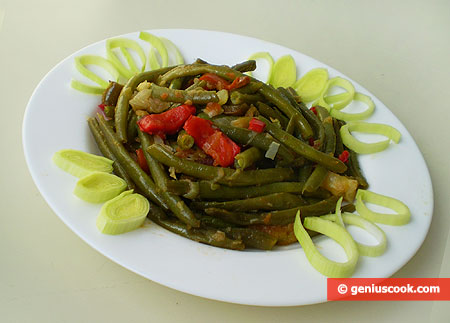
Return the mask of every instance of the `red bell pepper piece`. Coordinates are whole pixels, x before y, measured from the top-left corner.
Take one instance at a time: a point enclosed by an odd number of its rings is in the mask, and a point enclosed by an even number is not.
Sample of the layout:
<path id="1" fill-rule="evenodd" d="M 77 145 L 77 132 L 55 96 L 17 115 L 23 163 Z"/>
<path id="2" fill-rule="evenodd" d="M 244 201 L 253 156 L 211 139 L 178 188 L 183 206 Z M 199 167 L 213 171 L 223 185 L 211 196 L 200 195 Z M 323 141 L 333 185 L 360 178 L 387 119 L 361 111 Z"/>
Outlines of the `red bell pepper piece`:
<path id="1" fill-rule="evenodd" d="M 251 77 L 247 76 L 236 77 L 231 84 L 228 81 L 217 75 L 212 73 L 204 73 L 199 79 L 199 80 L 203 80 L 207 82 L 207 86 L 212 89 L 212 88 L 220 90 L 224 89 L 229 90 L 236 89 L 244 86 L 250 83 L 250 78 Z"/>
<path id="2" fill-rule="evenodd" d="M 193 137 L 195 142 L 203 151 L 214 159 L 214 165 L 219 165 L 223 167 L 228 167 L 234 163 L 234 158 L 240 151 L 240 147 L 219 130 L 212 127 L 212 122 L 192 115 L 186 122 L 183 127 L 189 135 Z"/>
<path id="3" fill-rule="evenodd" d="M 345 150 L 339 155 L 338 159 L 345 163 L 348 161 L 350 155 L 349 151 Z"/>
<path id="4" fill-rule="evenodd" d="M 137 160 L 140 167 L 143 170 L 147 173 L 149 173 L 149 168 L 143 152 L 142 148 L 140 148 L 136 150 Z"/>
<path id="5" fill-rule="evenodd" d="M 146 116 L 138 121 L 138 124 L 141 131 L 151 134 L 158 135 L 165 139 L 165 134 L 174 134 L 178 132 L 183 126 L 186 120 L 192 115 L 196 112 L 196 108 L 192 105 L 184 104 L 159 114 L 151 114 Z"/>
<path id="6" fill-rule="evenodd" d="M 266 125 L 264 122 L 259 120 L 260 119 L 252 118 L 249 123 L 249 125 L 248 129 L 256 132 L 261 133 L 264 129 Z"/>

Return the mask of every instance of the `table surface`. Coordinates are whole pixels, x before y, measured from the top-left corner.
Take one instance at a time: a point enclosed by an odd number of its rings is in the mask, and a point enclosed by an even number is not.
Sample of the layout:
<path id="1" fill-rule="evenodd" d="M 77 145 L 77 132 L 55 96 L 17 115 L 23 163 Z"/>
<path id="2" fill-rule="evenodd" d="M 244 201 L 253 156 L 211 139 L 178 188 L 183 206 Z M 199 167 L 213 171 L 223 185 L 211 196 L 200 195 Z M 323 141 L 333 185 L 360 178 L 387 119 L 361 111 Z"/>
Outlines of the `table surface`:
<path id="1" fill-rule="evenodd" d="M 187 28 L 223 31 L 241 34 L 281 44 L 313 57 L 341 71 L 364 86 L 386 104 L 411 132 L 425 158 L 431 174 L 435 196 L 435 206 L 431 228 L 425 242 L 417 253 L 394 277 L 450 277 L 449 209 L 450 173 L 450 142 L 448 97 L 450 68 L 450 1 L 236 1 L 135 1 L 0 1 L 0 81 L 2 121 L 0 129 L 0 142 L 3 153 L 0 170 L 1 213 L 0 218 L 0 314 L 4 322 L 117 322 L 132 321 L 183 322 L 224 321 L 293 322 L 303 318 L 312 321 L 384 321 L 435 322 L 444 321 L 450 314 L 448 302 L 335 302 L 299 307 L 271 308 L 236 305 L 201 298 L 176 291 L 143 278 L 114 263 L 91 248 L 66 227 L 47 205 L 34 184 L 26 166 L 21 140 L 22 122 L 27 101 L 39 81 L 54 65 L 73 52 L 93 42 L 117 35 L 146 29 Z"/>

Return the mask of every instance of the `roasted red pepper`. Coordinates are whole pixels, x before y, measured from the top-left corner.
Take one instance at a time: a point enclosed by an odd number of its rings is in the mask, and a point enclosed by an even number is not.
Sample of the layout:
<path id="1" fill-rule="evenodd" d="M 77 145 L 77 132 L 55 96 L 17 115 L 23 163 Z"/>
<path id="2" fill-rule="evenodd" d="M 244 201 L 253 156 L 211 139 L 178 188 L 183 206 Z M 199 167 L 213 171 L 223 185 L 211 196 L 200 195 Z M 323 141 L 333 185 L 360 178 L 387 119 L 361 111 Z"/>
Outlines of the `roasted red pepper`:
<path id="1" fill-rule="evenodd" d="M 259 120 L 255 118 L 252 118 L 249 123 L 249 125 L 248 129 L 256 132 L 261 133 L 264 129 L 266 125 L 264 122 Z"/>
<path id="2" fill-rule="evenodd" d="M 214 165 L 219 165 L 223 167 L 228 167 L 234 163 L 234 158 L 240 151 L 240 147 L 219 130 L 212 127 L 212 122 L 192 115 L 186 122 L 183 127 L 189 135 L 193 137 L 196 145 L 200 147 L 203 151 L 214 159 Z"/>
<path id="3" fill-rule="evenodd" d="M 250 83 L 250 77 L 246 76 L 236 77 L 231 84 L 228 81 L 217 75 L 212 73 L 204 73 L 199 79 L 199 80 L 203 80 L 207 82 L 207 84 L 208 88 L 222 90 L 222 89 L 231 90 L 239 88 L 244 86 Z"/>
<path id="4" fill-rule="evenodd" d="M 309 109 L 312 111 L 316 116 L 317 114 L 317 110 L 315 106 L 314 106 Z"/>
<path id="5" fill-rule="evenodd" d="M 137 160 L 140 167 L 143 170 L 147 173 L 149 173 L 149 170 L 148 165 L 143 152 L 142 148 L 140 148 L 136 150 Z"/>
<path id="6" fill-rule="evenodd" d="M 345 163 L 348 161 L 350 154 L 347 150 L 345 150 L 339 155 L 338 159 L 339 157 L 339 161 L 340 160 Z"/>
<path id="7" fill-rule="evenodd" d="M 174 134 L 178 132 L 183 126 L 186 120 L 192 115 L 196 112 L 196 108 L 192 105 L 184 104 L 159 114 L 151 114 L 144 117 L 137 122 L 141 131 L 151 134 L 158 135 L 164 139 L 166 134 Z"/>

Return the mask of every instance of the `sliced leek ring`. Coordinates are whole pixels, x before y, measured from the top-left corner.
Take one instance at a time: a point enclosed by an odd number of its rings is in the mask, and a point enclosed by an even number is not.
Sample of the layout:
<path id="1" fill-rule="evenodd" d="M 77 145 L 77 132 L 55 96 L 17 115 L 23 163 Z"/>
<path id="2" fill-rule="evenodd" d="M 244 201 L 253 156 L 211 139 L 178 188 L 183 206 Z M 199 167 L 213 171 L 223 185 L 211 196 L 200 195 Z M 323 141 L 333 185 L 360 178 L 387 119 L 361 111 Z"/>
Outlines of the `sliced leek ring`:
<path id="1" fill-rule="evenodd" d="M 85 201 L 92 203 L 102 203 L 107 201 L 117 196 L 127 188 L 127 183 L 121 178 L 113 174 L 102 172 L 93 172 L 81 178 L 77 183 L 73 192 L 76 196 Z"/>
<path id="2" fill-rule="evenodd" d="M 70 149 L 65 149 L 57 152 L 53 155 L 52 159 L 55 164 L 56 165 L 63 170 L 76 177 L 81 178 L 93 172 L 102 172 L 111 173 L 113 170 L 113 161 L 109 159 L 104 157 L 91 154 L 81 151 Z"/>

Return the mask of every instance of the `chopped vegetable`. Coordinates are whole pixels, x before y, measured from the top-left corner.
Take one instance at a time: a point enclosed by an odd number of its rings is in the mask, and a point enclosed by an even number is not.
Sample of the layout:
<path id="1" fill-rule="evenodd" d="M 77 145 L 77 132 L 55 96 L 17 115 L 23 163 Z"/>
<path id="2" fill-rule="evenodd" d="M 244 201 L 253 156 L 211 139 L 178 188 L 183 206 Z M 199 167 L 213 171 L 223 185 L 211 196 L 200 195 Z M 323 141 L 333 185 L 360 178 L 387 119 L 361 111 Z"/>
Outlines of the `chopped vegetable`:
<path id="1" fill-rule="evenodd" d="M 185 123 L 184 128 L 188 134 L 192 136 L 197 146 L 198 146 L 207 154 L 214 158 L 214 165 L 219 165 L 223 167 L 227 167 L 233 164 L 235 156 L 240 153 L 240 147 L 219 130 L 212 127 L 212 122 L 192 115 Z"/>
<path id="2" fill-rule="evenodd" d="M 345 201 L 351 202 L 354 200 L 358 186 L 358 181 L 354 179 L 349 178 L 345 176 L 342 176 L 333 172 L 329 171 L 322 183 L 321 186 L 322 187 L 330 192 L 335 196 L 343 196 Z"/>
<path id="3" fill-rule="evenodd" d="M 327 69 L 323 68 L 316 68 L 309 71 L 296 82 L 293 87 L 301 98 L 303 102 L 310 102 L 314 100 L 319 97 L 323 90 L 326 85 L 328 78 L 328 73 Z"/>
<path id="4" fill-rule="evenodd" d="M 274 160 L 276 156 L 280 146 L 280 144 L 276 142 L 272 142 L 270 145 L 268 150 L 266 151 L 265 156 L 267 158 Z"/>
<path id="5" fill-rule="evenodd" d="M 259 120 L 255 118 L 252 118 L 249 122 L 249 124 L 248 129 L 259 133 L 263 132 L 264 129 L 266 125 L 264 122 Z"/>
<path id="6" fill-rule="evenodd" d="M 351 235 L 341 226 L 331 221 L 315 217 L 306 217 L 302 226 L 300 216 L 300 212 L 298 212 L 295 218 L 294 227 L 294 232 L 296 237 L 303 249 L 307 258 L 312 266 L 318 271 L 327 277 L 340 278 L 350 277 L 354 272 L 359 256 L 357 247 Z M 346 262 L 342 263 L 329 260 L 318 251 L 305 228 L 310 230 L 319 232 L 331 238 L 337 242 L 343 247 L 348 259 Z"/>
<path id="7" fill-rule="evenodd" d="M 83 177 L 78 181 L 76 185 L 73 193 L 78 197 L 83 200 L 92 203 L 102 203 L 107 201 L 117 196 L 127 188 L 127 184 L 124 180 L 119 177 L 115 175 L 103 172 L 93 172 Z"/>
<path id="8" fill-rule="evenodd" d="M 146 32 L 140 32 L 139 38 L 145 41 L 149 42 L 152 47 L 150 50 L 148 58 L 148 65 L 152 70 L 157 69 L 168 66 L 168 53 L 166 48 L 164 44 L 160 38 L 156 36 Z M 157 59 L 154 49 L 158 52 L 161 58 L 161 64 Z"/>
<path id="9" fill-rule="evenodd" d="M 54 153 L 52 160 L 58 167 L 72 175 L 81 178 L 91 173 L 96 171 L 101 172 L 111 173 L 113 170 L 113 161 L 107 158 L 91 154 L 81 151 L 70 149 L 65 149 Z"/>
<path id="10" fill-rule="evenodd" d="M 291 55 L 286 55 L 281 57 L 277 60 L 273 66 L 272 74 L 270 79 L 269 84 L 273 85 L 276 88 L 281 87 L 285 87 L 285 88 L 289 87 L 293 85 L 296 79 L 296 65 L 294 60 Z"/>
<path id="11" fill-rule="evenodd" d="M 152 134 L 158 135 L 164 138 L 166 134 L 174 134 L 178 132 L 183 126 L 186 120 L 192 115 L 196 112 L 196 108 L 192 105 L 184 104 L 159 114 L 154 114 L 148 115 L 139 120 L 138 123 L 140 130 L 147 133 Z"/>
<path id="12" fill-rule="evenodd" d="M 106 202 L 102 207 L 96 223 L 98 230 L 103 233 L 113 235 L 125 233 L 136 229 L 143 224 L 149 211 L 150 207 L 149 201 L 144 196 L 135 193 L 131 190 L 122 193 L 118 196 Z"/>
<path id="13" fill-rule="evenodd" d="M 363 217 L 373 222 L 397 226 L 407 224 L 410 220 L 411 214 L 409 208 L 402 202 L 396 199 L 366 190 L 359 189 L 356 196 L 356 211 Z M 369 209 L 364 203 L 364 201 L 373 204 L 385 207 L 391 209 L 397 213 L 395 214 L 391 214 L 381 213 L 375 212 Z"/>
<path id="14" fill-rule="evenodd" d="M 145 70 L 146 61 L 146 57 L 144 52 L 139 44 L 135 41 L 130 39 L 122 38 L 115 38 L 106 40 L 106 53 L 107 57 L 125 79 L 129 79 L 134 75 Z M 128 64 L 129 68 L 126 67 L 116 55 L 113 50 L 115 48 L 119 48 L 124 56 Z M 131 49 L 136 52 L 141 60 L 142 67 L 138 69 L 134 60 L 128 49 Z"/>
<path id="15" fill-rule="evenodd" d="M 362 154 L 369 154 L 379 152 L 385 150 L 389 145 L 390 139 L 396 143 L 398 143 L 401 137 L 401 135 L 399 131 L 393 127 L 384 124 L 370 123 L 358 121 L 355 121 L 342 126 L 340 129 L 340 134 L 342 138 L 344 145 L 357 153 Z M 352 131 L 361 132 L 365 133 L 374 134 L 379 134 L 388 137 L 389 139 L 382 141 L 374 143 L 368 143 L 362 142 L 358 140 L 350 133 Z"/>
<path id="16" fill-rule="evenodd" d="M 140 167 L 143 170 L 147 173 L 149 173 L 149 168 L 146 160 L 142 148 L 140 148 L 136 150 L 137 160 Z"/>

